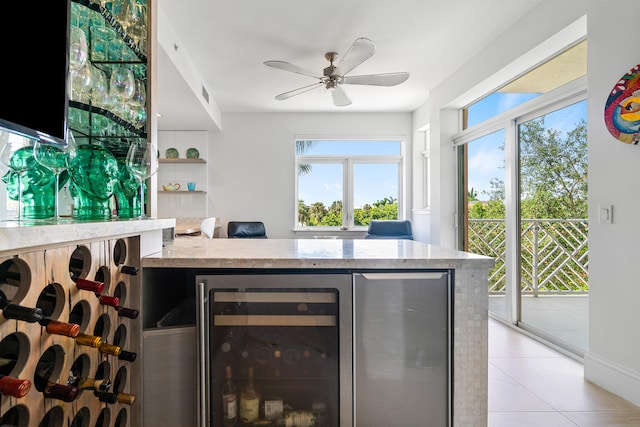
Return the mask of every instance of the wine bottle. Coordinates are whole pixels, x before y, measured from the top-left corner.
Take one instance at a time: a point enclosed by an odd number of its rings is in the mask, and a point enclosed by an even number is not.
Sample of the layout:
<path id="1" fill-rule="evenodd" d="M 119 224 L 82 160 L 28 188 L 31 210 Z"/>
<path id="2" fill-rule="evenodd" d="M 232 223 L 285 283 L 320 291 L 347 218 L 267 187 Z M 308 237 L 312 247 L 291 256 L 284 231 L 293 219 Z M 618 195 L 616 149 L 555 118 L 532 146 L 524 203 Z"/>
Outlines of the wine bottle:
<path id="1" fill-rule="evenodd" d="M 123 350 L 120 346 L 104 343 L 100 343 L 102 344 L 98 347 L 100 352 L 104 354 L 109 354 L 115 356 L 117 356 L 119 360 L 122 360 L 132 362 L 136 359 L 137 353 L 127 351 Z"/>
<path id="2" fill-rule="evenodd" d="M 318 419 L 315 414 L 311 411 L 299 410 L 296 410 L 285 413 L 284 418 L 284 427 L 314 427 L 318 426 Z"/>
<path id="3" fill-rule="evenodd" d="M 131 275 L 137 275 L 138 273 L 138 268 L 134 266 L 121 265 L 119 268 L 119 271 L 124 274 Z"/>
<path id="4" fill-rule="evenodd" d="M 101 353 L 106 354 L 117 356 L 121 353 L 122 350 L 121 347 L 116 345 L 110 344 L 103 342 L 98 348 Z"/>
<path id="5" fill-rule="evenodd" d="M 21 379 L 4 375 L 0 375 L 0 390 L 2 394 L 12 396 L 18 398 L 24 397 L 30 390 L 32 385 L 30 380 L 26 379 Z"/>
<path id="6" fill-rule="evenodd" d="M 111 404 L 120 403 L 131 405 L 135 402 L 135 395 L 119 392 L 120 393 L 108 392 L 103 392 L 97 391 L 93 393 L 98 397 L 98 399 L 102 402 Z"/>
<path id="7" fill-rule="evenodd" d="M 81 390 L 95 390 L 101 392 L 108 392 L 111 385 L 111 382 L 107 379 L 96 379 L 86 378 L 77 381 L 76 386 Z"/>
<path id="8" fill-rule="evenodd" d="M 260 396 L 254 384 L 253 380 L 254 370 L 253 366 L 249 366 L 249 377 L 247 385 L 241 390 L 240 397 L 240 418 L 245 423 L 256 421 L 259 416 L 259 408 Z"/>
<path id="9" fill-rule="evenodd" d="M 119 304 L 120 299 L 118 297 L 103 295 L 99 295 L 101 296 L 98 296 L 99 303 L 102 305 L 113 306 L 111 307 L 117 308 Z"/>
<path id="10" fill-rule="evenodd" d="M 89 335 L 83 333 L 79 333 L 75 338 L 77 344 L 96 348 L 100 347 L 103 341 L 101 337 L 97 336 Z"/>
<path id="11" fill-rule="evenodd" d="M 48 382 L 44 389 L 43 394 L 46 398 L 58 399 L 67 402 L 73 402 L 79 394 L 79 390 L 77 387 L 50 382 Z"/>
<path id="12" fill-rule="evenodd" d="M 137 354 L 138 353 L 121 350 L 120 354 L 117 356 L 119 360 L 127 361 L 130 362 L 134 362 L 137 356 Z"/>
<path id="13" fill-rule="evenodd" d="M 221 395 L 222 393 L 223 423 L 224 426 L 235 426 L 237 422 L 237 392 L 236 387 L 232 379 L 232 374 L 231 367 L 227 366 L 225 369 L 225 381 L 222 387 Z"/>
<path id="14" fill-rule="evenodd" d="M 12 319 L 24 321 L 31 323 L 39 322 L 44 316 L 43 311 L 39 308 L 26 307 L 10 303 L 3 291 L 0 291 L 0 308 L 3 312 L 3 316 L 7 319 Z"/>
<path id="15" fill-rule="evenodd" d="M 123 307 L 116 307 L 117 313 L 118 311 L 118 316 L 132 319 L 136 319 L 139 315 L 139 311 L 135 309 Z"/>
<path id="16" fill-rule="evenodd" d="M 73 323 L 68 323 L 46 318 L 38 320 L 40 324 L 45 327 L 46 331 L 51 334 L 61 335 L 70 337 L 75 338 L 80 332 L 80 325 Z"/>
<path id="17" fill-rule="evenodd" d="M 76 287 L 81 290 L 85 290 L 94 292 L 97 294 L 101 294 L 103 291 L 105 286 L 103 282 L 90 280 L 81 278 L 76 278 Z"/>

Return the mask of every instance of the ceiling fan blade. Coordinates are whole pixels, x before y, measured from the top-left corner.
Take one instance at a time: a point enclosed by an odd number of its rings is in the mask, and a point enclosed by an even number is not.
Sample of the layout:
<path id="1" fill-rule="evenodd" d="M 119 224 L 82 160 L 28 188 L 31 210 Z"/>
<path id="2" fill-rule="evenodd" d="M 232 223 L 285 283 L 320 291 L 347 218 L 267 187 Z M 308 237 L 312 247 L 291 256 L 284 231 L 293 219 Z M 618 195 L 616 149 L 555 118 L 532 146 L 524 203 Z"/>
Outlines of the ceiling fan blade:
<path id="1" fill-rule="evenodd" d="M 283 93 L 280 94 L 276 96 L 275 97 L 276 100 L 283 100 L 294 96 L 311 90 L 317 87 L 321 87 L 324 85 L 323 82 L 318 82 L 313 84 L 296 89 Z"/>
<path id="2" fill-rule="evenodd" d="M 351 104 L 352 102 L 348 96 L 344 91 L 339 85 L 336 85 L 335 88 L 331 89 L 332 96 L 333 100 L 335 106 L 347 106 Z"/>
<path id="3" fill-rule="evenodd" d="M 303 75 L 320 79 L 323 77 L 318 75 L 317 73 L 305 70 L 299 67 L 284 61 L 271 60 L 269 61 L 265 61 L 264 65 L 275 68 L 295 73 Z"/>
<path id="4" fill-rule="evenodd" d="M 341 59 L 336 68 L 336 75 L 344 76 L 366 60 L 372 56 L 375 52 L 375 46 L 371 40 L 366 38 L 358 38 Z"/>
<path id="5" fill-rule="evenodd" d="M 371 85 L 376 86 L 394 86 L 402 83 L 409 78 L 409 73 L 405 72 L 399 72 L 395 73 L 389 73 L 368 75 L 350 76 L 343 77 L 341 80 L 342 84 Z"/>

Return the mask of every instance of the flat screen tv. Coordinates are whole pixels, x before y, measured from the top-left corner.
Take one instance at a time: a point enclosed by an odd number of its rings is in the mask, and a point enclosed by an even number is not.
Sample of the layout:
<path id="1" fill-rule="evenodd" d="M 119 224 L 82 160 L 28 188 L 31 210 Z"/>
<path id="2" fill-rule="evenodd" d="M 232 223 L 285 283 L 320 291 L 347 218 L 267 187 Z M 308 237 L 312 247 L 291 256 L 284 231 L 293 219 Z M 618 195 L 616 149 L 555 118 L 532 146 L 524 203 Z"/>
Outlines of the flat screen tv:
<path id="1" fill-rule="evenodd" d="M 50 138 L 60 143 L 66 143 L 68 107 L 68 45 L 70 14 L 70 0 L 19 1 L 3 2 L 0 29 L 0 39 L 3 45 L 0 54 L 0 127 L 30 138 Z"/>

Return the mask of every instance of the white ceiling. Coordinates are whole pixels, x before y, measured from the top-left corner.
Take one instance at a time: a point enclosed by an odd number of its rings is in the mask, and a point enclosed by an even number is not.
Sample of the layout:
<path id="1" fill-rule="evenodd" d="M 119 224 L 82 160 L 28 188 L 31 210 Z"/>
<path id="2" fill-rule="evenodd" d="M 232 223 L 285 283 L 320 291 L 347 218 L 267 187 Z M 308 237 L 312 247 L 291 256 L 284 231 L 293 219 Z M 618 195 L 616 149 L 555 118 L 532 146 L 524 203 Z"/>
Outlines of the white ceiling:
<path id="1" fill-rule="evenodd" d="M 322 2 L 298 0 L 159 0 L 158 4 L 168 18 L 184 49 L 195 65 L 210 95 L 223 112 L 411 112 L 426 102 L 430 91 L 470 58 L 538 4 L 541 0 L 394 0 L 326 0 Z M 325 88 L 318 88 L 283 101 L 274 100 L 275 95 L 317 82 L 313 78 L 264 66 L 265 60 L 282 60 L 319 74 L 329 64 L 324 58 L 325 52 L 336 51 L 343 56 L 357 37 L 367 37 L 376 44 L 376 53 L 348 75 L 396 72 L 410 72 L 410 79 L 396 87 L 383 87 L 348 85 L 342 86 L 354 103 L 346 107 L 335 107 Z M 159 53 L 158 88 L 159 111 L 164 115 L 158 121 L 159 130 L 201 129 L 205 112 L 161 48 Z"/>

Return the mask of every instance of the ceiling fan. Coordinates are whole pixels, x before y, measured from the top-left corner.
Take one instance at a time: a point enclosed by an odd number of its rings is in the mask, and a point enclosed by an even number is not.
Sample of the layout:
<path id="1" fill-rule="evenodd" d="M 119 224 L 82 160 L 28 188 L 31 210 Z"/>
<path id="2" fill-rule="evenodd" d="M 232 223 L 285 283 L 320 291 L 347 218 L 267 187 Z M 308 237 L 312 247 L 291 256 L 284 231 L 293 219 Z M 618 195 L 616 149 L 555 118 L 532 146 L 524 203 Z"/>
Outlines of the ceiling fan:
<path id="1" fill-rule="evenodd" d="M 322 86 L 331 91 L 334 105 L 339 106 L 349 106 L 352 102 L 340 85 L 346 84 L 382 86 L 388 87 L 400 84 L 409 79 L 409 72 L 403 72 L 350 76 L 346 75 L 373 55 L 375 51 L 375 46 L 371 40 L 363 37 L 355 40 L 355 41 L 337 65 L 333 65 L 338 56 L 338 52 L 327 52 L 324 56 L 331 64 L 320 74 L 305 70 L 297 66 L 284 61 L 271 60 L 263 62 L 267 66 L 300 74 L 318 79 L 316 83 L 276 95 L 275 100 L 283 100 Z"/>

